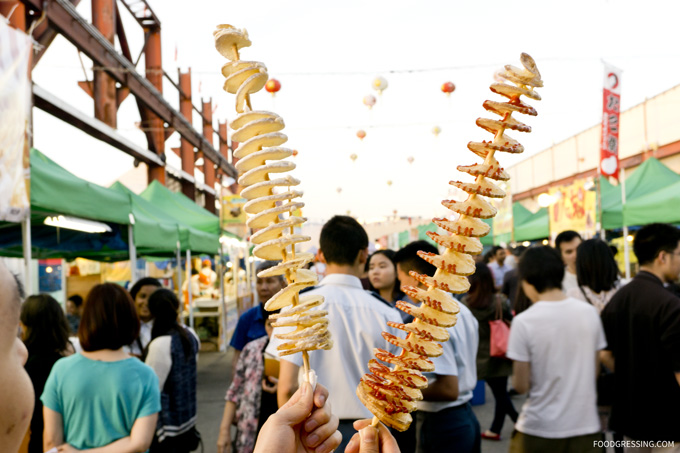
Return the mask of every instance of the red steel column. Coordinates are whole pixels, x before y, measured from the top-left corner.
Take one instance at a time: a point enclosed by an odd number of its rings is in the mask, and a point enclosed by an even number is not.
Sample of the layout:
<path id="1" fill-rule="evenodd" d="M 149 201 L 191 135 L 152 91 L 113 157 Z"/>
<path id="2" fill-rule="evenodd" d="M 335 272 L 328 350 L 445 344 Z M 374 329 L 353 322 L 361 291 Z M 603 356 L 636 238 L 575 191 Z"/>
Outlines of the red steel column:
<path id="1" fill-rule="evenodd" d="M 161 93 L 163 92 L 162 86 L 163 78 L 161 47 L 161 32 L 160 27 L 155 27 L 151 29 L 145 29 L 145 32 L 148 36 L 145 52 L 146 77 L 157 90 Z M 153 143 L 152 149 L 163 159 L 165 158 L 165 130 L 163 120 L 148 109 L 146 115 L 148 120 L 146 125 L 150 130 Z M 161 166 L 150 164 L 148 168 L 148 178 L 149 182 L 156 180 L 165 185 L 166 181 L 165 167 Z"/>
<path id="2" fill-rule="evenodd" d="M 117 128 L 117 111 L 116 88 L 115 80 L 102 69 L 95 68 L 93 82 L 94 113 L 95 117 L 113 128 Z M 116 31 L 115 6 L 115 0 L 92 0 L 92 20 L 93 24 L 103 35 L 109 42 L 113 44 Z"/>
<path id="3" fill-rule="evenodd" d="M 223 123 L 219 123 L 219 129 L 220 145 L 219 150 L 222 155 L 227 161 L 231 162 L 232 158 L 232 151 L 229 146 L 228 142 L 227 127 L 227 123 L 226 121 Z M 240 186 L 235 182 L 228 187 L 234 194 L 240 194 Z M 234 162 L 231 164 L 235 164 L 235 160 Z"/>
<path id="4" fill-rule="evenodd" d="M 210 98 L 207 102 L 202 102 L 203 130 L 203 135 L 210 144 L 213 145 L 213 139 L 214 131 L 212 123 L 212 101 Z M 203 170 L 205 178 L 205 185 L 214 190 L 216 177 L 215 174 L 215 164 L 204 155 L 204 165 Z M 207 192 L 205 194 L 205 208 L 212 213 L 216 213 L 215 196 Z"/>
<path id="5" fill-rule="evenodd" d="M 12 14 L 9 21 L 10 25 L 22 31 L 26 31 L 26 13 L 25 6 L 22 2 L 18 1 L 0 1 L 0 15 L 7 17 L 12 11 Z"/>
<path id="6" fill-rule="evenodd" d="M 218 121 L 219 150 L 221 155 L 229 162 L 229 154 L 230 152 L 227 140 L 228 140 L 227 129 L 227 124 L 226 120 L 224 123 Z"/>
<path id="7" fill-rule="evenodd" d="M 192 104 L 191 71 L 190 67 L 185 74 L 178 70 L 179 87 L 180 87 L 179 99 L 180 112 L 191 125 L 193 113 Z M 194 177 L 195 159 L 195 155 L 193 147 L 186 139 L 182 137 L 180 143 L 180 154 L 182 165 L 182 170 Z M 182 180 L 182 193 L 191 199 L 195 201 L 195 184 L 189 181 Z"/>

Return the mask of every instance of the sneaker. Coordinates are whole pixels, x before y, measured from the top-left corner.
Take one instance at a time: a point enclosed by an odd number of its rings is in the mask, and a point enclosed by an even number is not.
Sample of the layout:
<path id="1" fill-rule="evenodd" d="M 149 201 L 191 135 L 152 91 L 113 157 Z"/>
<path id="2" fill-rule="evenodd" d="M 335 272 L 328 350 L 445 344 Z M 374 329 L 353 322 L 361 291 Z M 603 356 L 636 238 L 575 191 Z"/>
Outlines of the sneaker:
<path id="1" fill-rule="evenodd" d="M 484 439 L 496 441 L 500 441 L 501 439 L 500 433 L 499 435 L 488 430 L 486 431 L 481 433 L 481 437 Z"/>

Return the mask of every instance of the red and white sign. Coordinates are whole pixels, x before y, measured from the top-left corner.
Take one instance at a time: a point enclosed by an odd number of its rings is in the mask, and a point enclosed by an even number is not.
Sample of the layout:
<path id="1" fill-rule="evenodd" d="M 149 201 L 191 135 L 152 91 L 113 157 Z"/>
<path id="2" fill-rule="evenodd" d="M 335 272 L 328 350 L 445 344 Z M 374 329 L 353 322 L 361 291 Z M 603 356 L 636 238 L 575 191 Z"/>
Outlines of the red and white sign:
<path id="1" fill-rule="evenodd" d="M 618 181 L 619 173 L 619 160 L 618 156 L 619 142 L 620 96 L 621 70 L 617 68 L 605 64 L 604 84 L 603 95 L 603 109 L 599 169 L 601 175 L 615 177 Z"/>

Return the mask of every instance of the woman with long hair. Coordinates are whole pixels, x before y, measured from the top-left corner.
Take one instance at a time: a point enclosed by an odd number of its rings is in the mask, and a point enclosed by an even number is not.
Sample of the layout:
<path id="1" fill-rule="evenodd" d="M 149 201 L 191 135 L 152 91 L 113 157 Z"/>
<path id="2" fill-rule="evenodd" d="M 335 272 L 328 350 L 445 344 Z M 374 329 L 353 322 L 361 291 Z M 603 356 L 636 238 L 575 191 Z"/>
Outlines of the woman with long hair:
<path id="1" fill-rule="evenodd" d="M 567 296 L 583 300 L 591 304 L 600 312 L 622 285 L 619 270 L 609 245 L 600 239 L 590 239 L 582 242 L 577 248 L 576 267 L 578 286 L 567 291 Z"/>
<path id="2" fill-rule="evenodd" d="M 501 312 L 501 319 L 509 323 L 512 317 L 507 298 L 502 294 L 495 292 L 494 280 L 491 271 L 485 263 L 477 263 L 476 272 L 468 277 L 470 284 L 469 292 L 463 297 L 462 302 L 468 306 L 479 323 L 479 343 L 477 355 L 477 373 L 478 379 L 486 381 L 493 393 L 495 401 L 494 419 L 489 430 L 482 433 L 482 437 L 491 440 L 500 440 L 500 435 L 506 414 L 515 422 L 518 416 L 507 391 L 508 378 L 512 373 L 512 362 L 504 358 L 490 356 L 490 341 L 491 331 L 489 321 L 499 319 L 497 312 Z"/>
<path id="3" fill-rule="evenodd" d="M 74 350 L 68 339 L 70 328 L 63 311 L 58 302 L 48 294 L 41 294 L 28 297 L 21 306 L 20 323 L 22 334 L 22 339 L 28 351 L 28 357 L 25 368 L 32 381 L 35 395 L 34 411 L 30 426 L 30 438 L 28 448 L 28 453 L 43 453 L 43 407 L 40 398 L 51 370 L 55 363 L 63 357 L 73 354 Z"/>
<path id="4" fill-rule="evenodd" d="M 200 440 L 200 436 L 195 428 L 196 422 L 196 388 L 198 341 L 191 332 L 178 322 L 180 304 L 176 295 L 169 289 L 156 289 L 148 299 L 148 306 L 154 322 L 151 334 L 151 340 L 145 353 L 145 363 L 153 368 L 158 378 L 161 395 L 161 408 L 150 453 L 186 453 L 196 449 Z"/>
<path id="5" fill-rule="evenodd" d="M 226 394 L 226 400 L 217 443 L 217 453 L 252 453 L 260 431 L 269 417 L 276 412 L 278 407 L 276 398 L 277 386 L 277 379 L 273 376 L 267 376 L 266 358 L 264 353 L 273 330 L 270 312 L 264 311 L 266 336 L 253 340 L 246 344 L 238 359 L 232 381 Z M 231 432 L 232 425 L 236 425 L 236 435 L 232 439 Z M 274 370 L 269 374 L 276 374 Z"/>
<path id="6" fill-rule="evenodd" d="M 400 288 L 400 283 L 397 277 L 396 265 L 394 261 L 395 252 L 393 250 L 385 249 L 374 252 L 369 258 L 367 262 L 368 277 L 370 282 L 370 289 L 378 293 L 384 299 L 394 306 L 398 300 L 403 300 L 404 294 Z"/>
<path id="7" fill-rule="evenodd" d="M 54 366 L 48 378 L 41 398 L 44 406 L 44 451 L 57 447 L 60 453 L 104 447 L 99 452 L 133 453 L 147 451 L 153 438 L 158 413 L 161 407 L 158 379 L 151 368 L 125 352 L 123 348 L 135 339 L 139 331 L 139 319 L 133 302 L 129 294 L 120 285 L 105 283 L 93 287 L 85 301 L 78 335 L 82 352 L 59 360 Z"/>

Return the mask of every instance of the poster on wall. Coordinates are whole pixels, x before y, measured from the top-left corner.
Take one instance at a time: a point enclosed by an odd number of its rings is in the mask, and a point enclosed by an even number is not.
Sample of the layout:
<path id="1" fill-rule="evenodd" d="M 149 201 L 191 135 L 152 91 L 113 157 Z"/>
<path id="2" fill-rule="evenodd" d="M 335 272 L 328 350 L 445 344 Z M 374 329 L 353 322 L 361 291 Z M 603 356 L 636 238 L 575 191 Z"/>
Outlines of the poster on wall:
<path id="1" fill-rule="evenodd" d="M 27 131 L 30 111 L 31 91 L 28 75 L 29 62 L 32 49 L 31 39 L 23 32 L 12 28 L 0 19 L 0 81 L 0 220 L 16 222 L 22 221 L 27 215 L 30 208 L 27 179 L 29 168 Z"/>
<path id="2" fill-rule="evenodd" d="M 550 221 L 550 229 L 551 237 L 554 237 L 561 232 L 567 230 L 577 231 L 585 237 L 591 237 L 595 235 L 596 201 L 596 193 L 585 189 L 585 180 L 576 180 L 573 184 L 566 186 L 551 189 L 549 193 L 556 201 L 549 207 Z"/>

